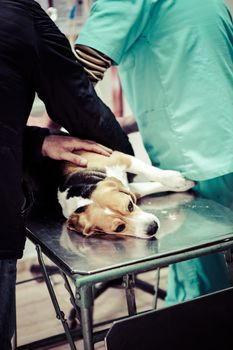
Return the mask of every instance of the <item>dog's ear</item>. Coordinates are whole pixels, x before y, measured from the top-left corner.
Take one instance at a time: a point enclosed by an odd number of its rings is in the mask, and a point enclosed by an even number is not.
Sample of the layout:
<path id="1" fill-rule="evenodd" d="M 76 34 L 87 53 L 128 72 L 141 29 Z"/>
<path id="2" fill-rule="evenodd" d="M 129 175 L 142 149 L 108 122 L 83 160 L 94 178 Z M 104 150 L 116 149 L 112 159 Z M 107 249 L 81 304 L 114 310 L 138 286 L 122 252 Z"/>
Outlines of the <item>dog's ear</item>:
<path id="1" fill-rule="evenodd" d="M 119 188 L 119 192 L 121 192 L 126 194 L 130 196 L 134 204 L 135 202 L 135 205 L 137 201 L 137 197 L 136 194 L 130 191 L 126 188 L 122 186 Z"/>
<path id="2" fill-rule="evenodd" d="M 67 225 L 68 229 L 73 230 L 78 232 L 82 232 L 82 228 L 80 224 L 79 223 L 79 215 L 77 214 L 73 214 L 68 218 L 67 223 Z"/>
<path id="3" fill-rule="evenodd" d="M 131 198 L 134 204 L 136 204 L 137 200 L 137 198 L 136 194 L 130 191 L 126 191 L 128 192 L 123 192 L 125 193 L 129 195 L 130 195 Z"/>
<path id="4" fill-rule="evenodd" d="M 133 196 L 135 199 L 134 203 L 136 204 L 139 198 L 141 198 L 141 197 L 140 193 L 136 192 L 130 192 L 134 195 Z"/>
<path id="5" fill-rule="evenodd" d="M 83 225 L 81 225 L 80 220 L 80 215 L 75 213 L 70 216 L 67 222 L 67 225 L 68 229 L 72 230 L 87 236 L 92 234 L 93 232 L 92 227 L 85 219 L 85 224 Z"/>
<path id="6" fill-rule="evenodd" d="M 128 190 L 129 189 L 125 187 L 121 181 L 113 177 L 108 177 L 105 181 L 106 184 L 113 189 L 131 196 L 133 202 L 136 203 L 137 201 L 137 195 L 132 192 Z"/>
<path id="7" fill-rule="evenodd" d="M 86 224 L 83 230 L 83 234 L 86 236 L 89 236 L 94 233 L 94 230 L 92 229 L 92 225 L 88 224 Z"/>

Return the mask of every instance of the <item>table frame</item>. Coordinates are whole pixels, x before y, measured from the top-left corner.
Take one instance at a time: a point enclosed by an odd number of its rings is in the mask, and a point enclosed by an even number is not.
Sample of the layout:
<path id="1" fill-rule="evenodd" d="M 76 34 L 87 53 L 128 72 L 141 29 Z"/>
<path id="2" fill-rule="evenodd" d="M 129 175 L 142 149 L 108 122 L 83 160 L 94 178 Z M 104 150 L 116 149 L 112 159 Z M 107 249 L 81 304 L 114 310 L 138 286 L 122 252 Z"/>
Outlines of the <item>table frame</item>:
<path id="1" fill-rule="evenodd" d="M 146 261 L 136 263 L 132 263 L 124 266 L 112 268 L 101 272 L 83 275 L 79 274 L 72 274 L 71 271 L 68 271 L 66 266 L 62 266 L 60 262 L 56 261 L 55 257 L 50 255 L 44 246 L 40 244 L 39 240 L 36 240 L 32 233 L 28 229 L 28 238 L 35 244 L 39 262 L 49 293 L 52 302 L 56 313 L 56 316 L 61 322 L 65 332 L 67 340 L 71 350 L 77 350 L 70 330 L 66 321 L 65 316 L 61 309 L 59 304 L 43 259 L 44 253 L 59 269 L 71 298 L 71 301 L 78 315 L 80 312 L 81 326 L 81 330 L 85 350 L 94 350 L 94 343 L 98 341 L 103 340 L 106 334 L 109 329 L 95 333 L 93 330 L 94 326 L 92 322 L 92 310 L 94 302 L 93 289 L 96 283 L 107 281 L 122 277 L 124 286 L 126 291 L 126 297 L 128 309 L 128 313 L 127 317 L 137 314 L 134 290 L 134 275 L 140 273 L 158 269 L 171 264 L 213 253 L 229 251 L 233 246 L 233 238 L 221 239 L 216 242 L 207 243 L 202 246 L 191 248 L 185 251 L 174 252 L 160 258 L 151 258 Z M 67 277 L 71 278 L 75 287 L 75 295 L 72 291 Z M 108 320 L 106 324 L 111 322 L 115 320 Z"/>

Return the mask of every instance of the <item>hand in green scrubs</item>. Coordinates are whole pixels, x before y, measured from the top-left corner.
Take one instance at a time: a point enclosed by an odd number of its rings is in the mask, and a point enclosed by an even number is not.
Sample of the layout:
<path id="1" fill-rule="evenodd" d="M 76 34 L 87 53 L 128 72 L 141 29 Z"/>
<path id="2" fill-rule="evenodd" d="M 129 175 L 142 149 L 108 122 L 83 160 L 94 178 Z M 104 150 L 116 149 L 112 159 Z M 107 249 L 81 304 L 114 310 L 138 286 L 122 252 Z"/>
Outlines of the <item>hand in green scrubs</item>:
<path id="1" fill-rule="evenodd" d="M 146 149 L 153 164 L 164 169 L 180 170 L 186 177 L 197 182 L 196 191 L 201 195 L 214 199 L 231 208 L 233 201 L 233 27 L 231 16 L 223 0 L 123 0 L 96 0 L 93 5 L 90 15 L 76 43 L 90 47 L 106 55 L 118 66 L 123 89 L 137 122 Z M 185 300 L 229 286 L 225 261 L 221 253 L 172 265 L 169 272 L 169 281 L 167 303 L 171 304 L 179 301 Z"/>

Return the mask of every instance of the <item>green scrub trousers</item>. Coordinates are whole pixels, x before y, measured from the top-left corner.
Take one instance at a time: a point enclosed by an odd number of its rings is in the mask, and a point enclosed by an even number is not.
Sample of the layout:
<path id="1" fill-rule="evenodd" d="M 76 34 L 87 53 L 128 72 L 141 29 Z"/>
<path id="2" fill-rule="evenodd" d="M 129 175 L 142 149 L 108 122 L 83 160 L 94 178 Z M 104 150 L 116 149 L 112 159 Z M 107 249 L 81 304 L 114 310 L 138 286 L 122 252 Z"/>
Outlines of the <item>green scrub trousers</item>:
<path id="1" fill-rule="evenodd" d="M 174 264 L 170 266 L 168 277 L 168 287 L 166 301 L 166 306 L 179 302 L 192 299 L 199 296 L 226 288 L 230 286 L 229 282 L 228 271 L 227 272 L 225 257 L 221 252 L 217 254 L 213 254 Z M 233 210 L 233 173 L 221 177 L 206 181 L 199 182 L 195 188 L 196 193 L 204 197 L 214 200 L 227 207 Z"/>

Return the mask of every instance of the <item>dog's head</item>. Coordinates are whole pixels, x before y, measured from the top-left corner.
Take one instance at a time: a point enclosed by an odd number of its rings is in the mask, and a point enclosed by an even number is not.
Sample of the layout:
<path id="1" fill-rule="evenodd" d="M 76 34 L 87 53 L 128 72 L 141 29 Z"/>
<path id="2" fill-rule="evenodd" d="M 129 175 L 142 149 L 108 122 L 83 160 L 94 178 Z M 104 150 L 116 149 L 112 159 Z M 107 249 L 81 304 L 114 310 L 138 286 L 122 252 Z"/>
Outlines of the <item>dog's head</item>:
<path id="1" fill-rule="evenodd" d="M 68 189 L 73 195 L 69 197 L 67 191 L 60 195 L 59 201 L 63 209 L 63 214 L 68 220 L 68 228 L 83 234 L 87 236 L 95 234 L 104 234 L 132 236 L 143 238 L 149 238 L 154 236 L 159 226 L 158 218 L 152 214 L 142 211 L 136 203 L 137 199 L 135 194 L 129 191 L 120 181 L 113 177 L 107 177 L 93 186 L 89 193 L 89 198 L 84 198 L 79 195 L 81 191 L 75 191 L 75 185 Z"/>

